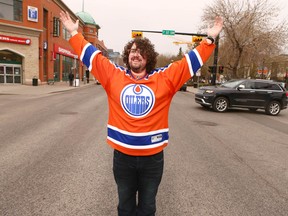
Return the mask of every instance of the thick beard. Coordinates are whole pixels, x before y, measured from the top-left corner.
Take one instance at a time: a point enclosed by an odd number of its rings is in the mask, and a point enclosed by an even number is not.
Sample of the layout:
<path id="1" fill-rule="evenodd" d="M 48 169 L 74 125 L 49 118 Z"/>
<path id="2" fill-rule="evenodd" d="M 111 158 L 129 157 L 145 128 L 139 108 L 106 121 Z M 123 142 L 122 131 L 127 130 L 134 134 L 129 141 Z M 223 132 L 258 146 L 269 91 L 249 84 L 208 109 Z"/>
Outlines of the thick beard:
<path id="1" fill-rule="evenodd" d="M 145 71 L 146 65 L 143 65 L 143 63 L 140 57 L 136 56 L 135 56 L 131 59 L 131 65 L 129 61 L 129 64 L 130 68 L 133 72 L 137 73 L 141 73 L 144 69 Z M 137 60 L 141 63 L 137 66 L 133 66 L 133 63 L 132 63 L 134 60 Z"/>
<path id="2" fill-rule="evenodd" d="M 130 65 L 130 67 L 132 71 L 138 73 L 139 71 L 140 73 L 142 69 L 140 65 L 139 67 L 134 67 Z"/>
<path id="3" fill-rule="evenodd" d="M 132 71 L 138 73 L 136 72 L 141 72 L 143 70 L 142 65 L 143 64 L 138 65 L 140 66 L 134 67 L 132 64 L 131 62 L 130 67 Z M 137 58 L 138 61 L 141 61 L 138 59 L 140 58 L 134 57 Z M 132 61 L 134 60 L 133 58 Z"/>

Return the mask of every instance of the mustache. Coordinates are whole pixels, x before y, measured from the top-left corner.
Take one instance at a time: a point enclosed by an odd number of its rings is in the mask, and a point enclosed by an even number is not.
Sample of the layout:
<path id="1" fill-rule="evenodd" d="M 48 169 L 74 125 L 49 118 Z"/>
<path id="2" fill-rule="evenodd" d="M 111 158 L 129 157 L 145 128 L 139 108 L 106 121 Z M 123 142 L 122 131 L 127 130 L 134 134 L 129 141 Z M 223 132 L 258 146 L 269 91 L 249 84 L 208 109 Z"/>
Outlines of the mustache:
<path id="1" fill-rule="evenodd" d="M 135 56 L 130 59 L 132 60 L 139 60 L 140 61 L 141 60 L 140 57 L 136 56 Z"/>

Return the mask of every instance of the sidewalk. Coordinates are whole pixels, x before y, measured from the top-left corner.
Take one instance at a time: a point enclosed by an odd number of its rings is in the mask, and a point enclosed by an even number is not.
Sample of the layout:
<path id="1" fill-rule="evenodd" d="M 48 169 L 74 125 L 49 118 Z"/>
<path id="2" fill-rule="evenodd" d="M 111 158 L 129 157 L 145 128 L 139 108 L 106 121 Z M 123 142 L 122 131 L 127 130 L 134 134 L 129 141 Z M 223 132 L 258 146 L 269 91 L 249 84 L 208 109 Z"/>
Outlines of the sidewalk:
<path id="1" fill-rule="evenodd" d="M 87 87 L 91 85 L 96 85 L 93 81 L 91 82 L 90 80 L 89 84 L 85 84 L 82 82 L 79 83 L 81 84 L 77 87 L 73 86 L 69 86 L 69 82 L 57 82 L 53 85 L 44 84 L 42 85 L 34 86 L 30 85 L 12 84 L 0 84 L 0 95 L 38 95 L 54 93 L 66 91 L 73 90 L 80 88 Z M 195 88 L 192 86 L 187 86 L 187 91 L 195 94 L 197 92 L 197 88 Z"/>
<path id="2" fill-rule="evenodd" d="M 95 83 L 90 81 L 89 84 L 85 84 L 82 82 L 80 82 L 79 86 L 75 87 L 76 86 L 69 86 L 69 82 L 56 82 L 52 85 L 45 84 L 36 86 L 29 85 L 15 84 L 0 84 L 0 95 L 38 95 L 54 93 L 72 90 L 85 87 L 92 85 L 96 85 Z"/>

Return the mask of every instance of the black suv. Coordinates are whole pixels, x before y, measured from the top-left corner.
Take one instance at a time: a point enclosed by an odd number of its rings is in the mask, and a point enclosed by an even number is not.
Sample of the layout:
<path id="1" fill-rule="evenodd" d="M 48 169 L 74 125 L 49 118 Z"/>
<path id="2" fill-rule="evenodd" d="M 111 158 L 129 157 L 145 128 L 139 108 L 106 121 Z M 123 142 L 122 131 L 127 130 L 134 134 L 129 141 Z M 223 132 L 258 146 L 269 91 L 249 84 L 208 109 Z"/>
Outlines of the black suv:
<path id="1" fill-rule="evenodd" d="M 275 116 L 279 114 L 281 110 L 287 108 L 288 93 L 285 89 L 281 84 L 281 83 L 268 80 L 240 79 L 242 80 L 235 80 L 229 81 L 219 86 L 211 86 L 201 87 L 195 95 L 195 101 L 204 107 L 212 107 L 214 111 L 221 112 L 225 112 L 227 109 L 235 107 L 242 108 L 247 108 L 252 111 L 256 111 L 258 109 L 264 109 L 267 114 Z"/>

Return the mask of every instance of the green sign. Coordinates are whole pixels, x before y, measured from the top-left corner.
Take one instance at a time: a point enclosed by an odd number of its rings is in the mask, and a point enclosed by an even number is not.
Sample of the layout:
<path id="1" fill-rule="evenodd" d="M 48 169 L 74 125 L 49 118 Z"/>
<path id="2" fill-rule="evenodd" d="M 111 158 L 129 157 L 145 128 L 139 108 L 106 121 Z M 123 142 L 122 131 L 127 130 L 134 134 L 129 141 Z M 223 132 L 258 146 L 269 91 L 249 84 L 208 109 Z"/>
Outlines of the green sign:
<path id="1" fill-rule="evenodd" d="M 175 35 L 175 31 L 173 30 L 162 30 L 162 35 Z"/>

